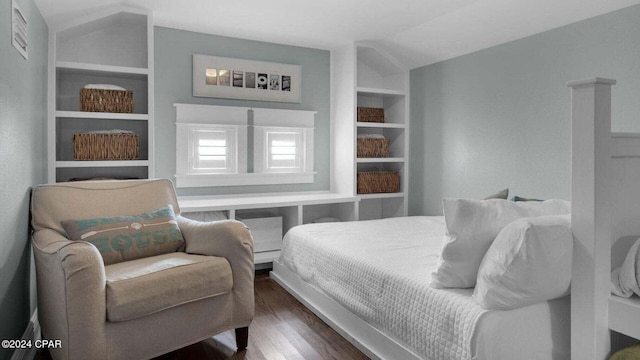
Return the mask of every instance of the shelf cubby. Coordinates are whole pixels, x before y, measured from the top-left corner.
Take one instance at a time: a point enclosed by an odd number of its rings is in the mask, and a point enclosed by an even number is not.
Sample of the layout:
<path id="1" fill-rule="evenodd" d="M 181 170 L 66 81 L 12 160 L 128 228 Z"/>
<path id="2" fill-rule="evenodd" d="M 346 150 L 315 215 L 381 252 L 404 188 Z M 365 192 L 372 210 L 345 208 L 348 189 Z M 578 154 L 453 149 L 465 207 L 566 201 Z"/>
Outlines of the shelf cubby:
<path id="1" fill-rule="evenodd" d="M 400 192 L 391 193 L 357 194 L 361 200 L 359 204 L 360 219 L 371 219 L 400 216 L 406 216 L 408 212 L 408 198 L 406 191 L 408 184 L 408 169 L 406 165 L 409 151 L 409 138 L 408 133 L 409 121 L 408 117 L 409 89 L 408 70 L 390 55 L 375 44 L 356 43 L 356 85 L 355 89 L 356 107 L 371 107 L 384 109 L 385 116 L 383 123 L 367 122 L 360 122 L 355 119 L 355 136 L 381 135 L 389 140 L 389 156 L 382 158 L 361 158 L 355 157 L 355 173 L 366 171 L 397 171 L 400 177 Z"/>
<path id="2" fill-rule="evenodd" d="M 118 6 L 50 28 L 50 46 L 53 55 L 49 64 L 50 81 L 49 92 L 48 142 L 49 182 L 67 181 L 73 179 L 98 178 L 148 178 L 153 176 L 152 165 L 153 117 L 152 100 L 153 56 L 151 52 L 153 40 L 153 26 L 149 11 Z M 131 131 L 138 135 L 140 159 L 120 161 L 75 161 L 73 153 L 73 134 L 115 129 Z M 120 86 L 133 92 L 134 108 L 133 113 L 82 112 L 80 102 L 80 91 L 86 84 L 106 84 Z"/>

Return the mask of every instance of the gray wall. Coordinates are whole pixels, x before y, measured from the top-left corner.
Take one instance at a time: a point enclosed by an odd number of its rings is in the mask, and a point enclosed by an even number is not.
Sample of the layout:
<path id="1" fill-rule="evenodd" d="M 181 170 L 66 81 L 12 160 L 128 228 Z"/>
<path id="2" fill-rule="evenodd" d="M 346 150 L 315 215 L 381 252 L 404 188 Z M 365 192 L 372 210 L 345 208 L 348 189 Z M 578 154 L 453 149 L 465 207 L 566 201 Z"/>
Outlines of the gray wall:
<path id="1" fill-rule="evenodd" d="M 485 50 L 411 71 L 411 105 L 410 214 L 438 215 L 442 213 L 441 201 L 442 197 L 462 197 L 481 198 L 504 188 L 510 188 L 512 196 L 568 199 L 570 195 L 570 89 L 565 85 L 567 81 L 599 76 L 617 79 L 618 84 L 613 87 L 613 131 L 640 131 L 640 5 L 628 8 Z"/>
<path id="2" fill-rule="evenodd" d="M 30 185 L 46 182 L 46 109 L 48 28 L 32 0 L 16 0 L 28 19 L 30 35 L 29 59 L 25 61 L 11 45 L 11 0 L 1 0 L 0 5 L 0 78 L 0 205 L 0 229 L 4 229 L 0 238 L 0 319 L 0 339 L 19 338 L 26 327 L 31 313 L 35 307 L 34 290 L 30 284 L 31 256 L 28 228 Z M 0 350 L 0 359 L 8 359 L 12 353 L 7 350 Z"/>
<path id="3" fill-rule="evenodd" d="M 216 194 L 321 190 L 329 190 L 330 186 L 329 144 L 330 136 L 330 52 L 322 50 L 289 46 L 225 37 L 159 27 L 154 30 L 155 44 L 155 127 L 155 177 L 175 179 L 175 116 L 174 103 L 184 103 L 293 109 L 317 111 L 315 129 L 314 167 L 317 173 L 314 184 L 200 188 L 177 189 L 180 195 L 197 195 Z M 302 103 L 298 104 L 192 97 L 192 57 L 193 53 L 244 59 L 301 65 L 302 69 Z"/>

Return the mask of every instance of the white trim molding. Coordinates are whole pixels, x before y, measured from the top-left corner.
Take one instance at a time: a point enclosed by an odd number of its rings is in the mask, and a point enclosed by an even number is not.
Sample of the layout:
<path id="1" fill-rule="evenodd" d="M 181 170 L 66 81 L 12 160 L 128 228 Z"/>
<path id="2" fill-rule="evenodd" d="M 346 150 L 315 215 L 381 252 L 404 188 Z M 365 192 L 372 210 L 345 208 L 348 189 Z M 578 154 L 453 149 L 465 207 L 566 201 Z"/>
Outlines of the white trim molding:
<path id="1" fill-rule="evenodd" d="M 313 183 L 315 179 L 314 164 L 314 129 L 315 111 L 271 109 L 209 105 L 175 104 L 176 112 L 176 187 L 236 186 Z M 197 165 L 200 153 L 196 145 L 197 132 L 218 131 L 227 133 L 225 143 L 228 147 L 220 157 L 227 161 L 226 165 L 209 168 Z M 294 149 L 276 149 L 288 150 L 291 154 L 284 154 L 281 158 L 287 157 L 288 161 L 275 162 L 273 166 L 269 165 L 274 148 L 268 138 L 274 132 L 291 135 L 288 142 L 292 144 Z M 253 159 L 253 166 L 249 165 L 249 159 Z"/>
<path id="2" fill-rule="evenodd" d="M 199 187 L 224 186 L 268 185 L 285 184 L 313 183 L 315 178 L 316 172 L 308 172 L 306 173 L 259 173 L 227 174 L 210 174 L 176 175 L 176 187 Z"/>

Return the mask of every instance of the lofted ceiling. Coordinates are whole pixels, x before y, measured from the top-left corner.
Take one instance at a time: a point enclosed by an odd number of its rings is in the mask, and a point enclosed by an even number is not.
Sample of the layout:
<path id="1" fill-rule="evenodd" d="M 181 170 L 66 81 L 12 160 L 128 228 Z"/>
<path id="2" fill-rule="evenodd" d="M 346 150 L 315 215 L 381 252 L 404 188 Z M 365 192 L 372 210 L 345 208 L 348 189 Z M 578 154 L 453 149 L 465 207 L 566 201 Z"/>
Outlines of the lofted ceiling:
<path id="1" fill-rule="evenodd" d="M 383 45 L 411 69 L 452 58 L 640 3 L 640 0 L 323 0 L 319 1 L 299 0 L 240 0 L 236 1 L 182 0 L 34 0 L 48 24 L 52 26 L 89 13 L 119 4 L 153 10 L 154 25 L 226 36 L 329 50 L 357 41 L 373 41 Z"/>

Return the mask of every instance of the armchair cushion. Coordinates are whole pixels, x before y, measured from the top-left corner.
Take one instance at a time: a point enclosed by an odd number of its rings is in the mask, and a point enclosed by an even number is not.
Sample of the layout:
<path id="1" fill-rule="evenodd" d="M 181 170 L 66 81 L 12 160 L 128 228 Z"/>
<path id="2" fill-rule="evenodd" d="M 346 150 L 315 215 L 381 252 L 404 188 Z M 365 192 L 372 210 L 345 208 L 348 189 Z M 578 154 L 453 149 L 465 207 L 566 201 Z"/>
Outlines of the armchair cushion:
<path id="1" fill-rule="evenodd" d="M 168 206 L 139 215 L 133 216 L 121 216 L 74 220 L 63 220 L 62 224 L 70 239 L 76 241 L 87 241 L 96 246 L 102 255 L 105 265 L 151 256 L 173 252 L 183 245 L 184 240 L 177 223 L 172 206 Z"/>
<path id="2" fill-rule="evenodd" d="M 114 264 L 105 267 L 107 281 L 106 285 L 107 317 L 109 321 L 125 321 L 148 315 L 187 303 L 224 294 L 230 292 L 233 286 L 233 278 L 230 264 L 226 259 L 219 257 L 186 254 L 181 252 L 167 254 Z"/>

